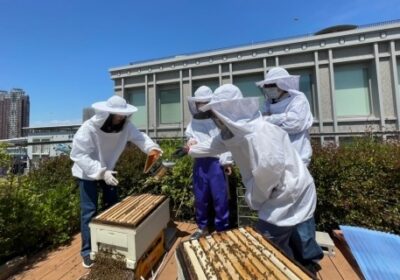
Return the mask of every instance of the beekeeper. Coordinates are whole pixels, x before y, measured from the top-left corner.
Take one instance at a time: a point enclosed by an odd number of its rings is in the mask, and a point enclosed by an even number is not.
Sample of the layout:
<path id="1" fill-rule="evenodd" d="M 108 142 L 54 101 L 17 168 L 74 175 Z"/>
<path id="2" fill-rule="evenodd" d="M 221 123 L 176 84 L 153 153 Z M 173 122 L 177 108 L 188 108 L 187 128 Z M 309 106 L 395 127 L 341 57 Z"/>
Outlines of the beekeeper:
<path id="1" fill-rule="evenodd" d="M 221 131 L 220 135 L 212 139 L 210 143 L 198 143 L 190 147 L 189 154 L 194 157 L 209 156 L 230 151 L 241 173 L 243 182 L 246 188 L 245 199 L 250 208 L 257 210 L 259 219 L 256 226 L 259 231 L 277 245 L 290 257 L 295 257 L 293 248 L 301 247 L 301 244 L 289 244 L 295 226 L 312 218 L 316 207 L 316 191 L 312 177 L 291 143 L 287 133 L 280 128 L 264 120 L 259 110 L 258 98 L 243 98 L 241 92 L 236 86 L 228 84 L 220 87 L 216 90 L 210 102 L 200 109 L 204 111 L 210 110 L 214 121 Z"/>
<path id="2" fill-rule="evenodd" d="M 200 157 L 195 159 L 193 169 L 193 187 L 195 202 L 195 216 L 198 229 L 192 234 L 191 239 L 197 239 L 204 235 L 208 234 L 208 225 L 213 221 L 209 221 L 212 216 L 209 210 L 211 205 L 215 213 L 214 224 L 216 231 L 223 231 L 228 229 L 229 225 L 229 211 L 227 181 L 224 172 L 225 168 L 229 174 L 232 162 L 230 153 L 228 152 L 220 156 Z M 188 125 L 185 134 L 188 139 L 187 144 L 189 146 L 194 143 L 210 142 L 211 139 L 219 134 L 219 130 L 216 126 L 208 113 L 200 111 L 200 108 L 209 102 L 212 96 L 212 90 L 206 86 L 201 86 L 195 91 L 194 96 L 188 98 L 189 109 L 192 115 L 192 120 Z"/>
<path id="3" fill-rule="evenodd" d="M 265 120 L 280 127 L 288 133 L 291 142 L 300 156 L 304 164 L 308 166 L 311 160 L 312 153 L 312 149 L 310 141 L 309 130 L 314 122 L 309 103 L 304 93 L 299 91 L 299 82 L 300 76 L 290 75 L 284 68 L 278 67 L 268 70 L 264 80 L 256 83 L 263 93 L 266 99 L 263 113 Z M 301 244 L 304 249 L 294 250 L 297 257 L 301 262 L 306 263 L 313 259 L 318 259 L 318 256 L 322 254 L 320 247 L 313 241 L 315 238 L 315 226 L 314 217 L 296 226 L 292 239 L 296 239 L 296 244 Z"/>
<path id="4" fill-rule="evenodd" d="M 90 258 L 91 244 L 89 223 L 96 214 L 97 210 L 98 188 L 101 188 L 103 192 L 103 202 L 105 208 L 110 207 L 118 201 L 117 187 L 118 181 L 114 168 L 128 141 L 133 143 L 146 154 L 153 154 L 160 155 L 161 151 L 160 147 L 156 144 L 145 134 L 139 131 L 129 120 L 130 115 L 137 111 L 136 107 L 126 103 L 125 99 L 116 95 L 109 98 L 107 101 L 94 103 L 92 106 L 95 110 L 95 115 L 90 119 L 84 122 L 75 135 L 70 156 L 74 163 L 72 170 L 73 176 L 78 178 L 80 190 L 81 228 L 82 244 L 81 251 L 81 255 L 83 259 L 83 266 L 87 268 L 93 264 Z"/>
<path id="5" fill-rule="evenodd" d="M 266 99 L 263 110 L 264 117 L 267 121 L 280 127 L 286 131 L 289 135 L 290 140 L 300 155 L 302 160 L 307 166 L 310 162 L 312 154 L 312 150 L 310 141 L 309 130 L 313 123 L 313 117 L 311 112 L 309 103 L 304 93 L 299 91 L 299 82 L 300 76 L 290 75 L 284 68 L 276 67 L 271 69 L 267 72 L 264 80 L 256 83 L 263 93 Z"/>

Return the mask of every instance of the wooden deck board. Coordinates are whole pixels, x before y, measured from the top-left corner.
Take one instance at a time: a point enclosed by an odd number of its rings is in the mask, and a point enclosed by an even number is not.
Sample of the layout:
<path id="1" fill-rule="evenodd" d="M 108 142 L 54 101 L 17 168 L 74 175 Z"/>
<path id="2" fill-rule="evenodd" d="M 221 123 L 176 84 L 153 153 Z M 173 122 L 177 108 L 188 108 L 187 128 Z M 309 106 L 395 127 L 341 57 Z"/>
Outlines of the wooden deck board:
<path id="1" fill-rule="evenodd" d="M 81 264 L 80 249 L 80 235 L 75 235 L 69 246 L 64 246 L 52 251 L 45 251 L 29 261 L 26 267 L 22 271 L 10 278 L 10 280 L 44 280 L 48 279 L 55 280 L 77 280 L 90 271 L 83 268 Z M 332 257 L 325 256 L 320 264 L 322 269 L 318 273 L 318 278 L 322 280 L 353 279 L 362 279 L 361 274 L 346 246 L 345 241 L 334 237 L 336 255 Z M 158 270 L 157 280 L 168 280 L 177 278 L 177 269 L 175 255 L 175 250 L 177 246 L 182 240 L 186 240 L 189 236 L 197 228 L 195 224 L 178 222 L 175 222 L 171 225 L 177 228 L 176 239 L 165 257 Z"/>

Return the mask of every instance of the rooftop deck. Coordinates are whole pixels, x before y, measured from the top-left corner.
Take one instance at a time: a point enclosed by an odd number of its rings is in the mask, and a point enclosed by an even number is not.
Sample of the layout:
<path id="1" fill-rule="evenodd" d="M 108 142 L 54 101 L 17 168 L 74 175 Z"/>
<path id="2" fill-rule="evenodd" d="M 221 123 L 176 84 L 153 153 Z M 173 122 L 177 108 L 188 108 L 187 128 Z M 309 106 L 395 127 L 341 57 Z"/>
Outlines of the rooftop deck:
<path id="1" fill-rule="evenodd" d="M 79 253 L 81 243 L 80 234 L 74 236 L 70 244 L 51 251 L 45 251 L 33 257 L 23 269 L 16 275 L 10 278 L 14 280 L 78 280 L 84 275 L 88 274 L 89 270 L 83 268 L 81 264 L 81 258 Z M 318 273 L 318 279 L 325 280 L 342 280 L 362 279 L 361 274 L 350 253 L 340 232 L 335 232 L 335 256 L 331 257 L 325 256 L 320 263 L 322 269 Z M 157 280 L 169 280 L 177 278 L 176 266 L 174 253 L 175 249 L 179 242 L 188 237 L 196 228 L 196 224 L 176 222 L 174 224 L 177 228 L 177 237 L 172 247 L 166 254 L 158 269 Z"/>

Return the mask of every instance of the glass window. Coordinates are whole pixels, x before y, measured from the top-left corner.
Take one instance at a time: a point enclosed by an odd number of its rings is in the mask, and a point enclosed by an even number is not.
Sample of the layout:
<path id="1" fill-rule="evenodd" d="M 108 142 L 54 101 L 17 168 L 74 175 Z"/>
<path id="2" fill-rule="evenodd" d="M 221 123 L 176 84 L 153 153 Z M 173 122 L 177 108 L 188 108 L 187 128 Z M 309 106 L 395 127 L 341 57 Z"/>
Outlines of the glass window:
<path id="1" fill-rule="evenodd" d="M 137 107 L 138 111 L 132 114 L 131 119 L 132 123 L 136 125 L 134 126 L 141 127 L 146 127 L 147 123 L 147 110 L 145 92 L 145 87 L 140 87 L 142 88 L 127 89 L 125 94 L 127 102 L 132 105 L 136 107 Z"/>
<path id="2" fill-rule="evenodd" d="M 219 79 L 208 79 L 206 80 L 196 80 L 192 81 L 192 93 L 194 96 L 194 93 L 199 87 L 205 85 L 203 86 L 207 86 L 213 91 L 215 91 L 216 88 L 219 87 Z"/>
<path id="3" fill-rule="evenodd" d="M 159 124 L 173 124 L 181 122 L 181 109 L 180 94 L 179 87 L 169 88 L 160 87 L 158 93 L 158 110 Z"/>
<path id="4" fill-rule="evenodd" d="M 36 154 L 41 152 L 41 146 L 42 145 L 36 144 L 40 142 L 40 139 L 33 139 L 32 144 L 33 142 L 32 149 L 32 153 L 35 153 Z"/>
<path id="5" fill-rule="evenodd" d="M 306 69 L 301 69 L 296 70 L 291 70 L 288 72 L 292 75 L 299 75 L 300 77 L 300 81 L 299 90 L 304 93 L 307 98 L 309 102 L 312 113 L 315 117 L 316 108 L 315 107 L 314 100 L 313 81 L 313 77 L 312 70 Z"/>
<path id="6" fill-rule="evenodd" d="M 261 108 L 262 108 L 265 101 L 265 99 L 260 90 L 256 85 L 255 83 L 264 79 L 264 76 L 261 72 L 260 74 L 256 74 L 239 76 L 234 76 L 233 79 L 233 84 L 237 86 L 241 91 L 244 97 L 259 97 L 260 107 Z"/>
<path id="7" fill-rule="evenodd" d="M 41 146 L 41 151 L 42 149 L 41 153 L 44 154 L 49 154 L 50 152 L 50 144 L 44 144 L 42 145 Z M 51 139 L 42 139 L 41 142 L 45 142 L 47 143 L 51 141 Z"/>
<path id="8" fill-rule="evenodd" d="M 367 116 L 371 114 L 370 100 L 368 68 L 366 66 L 358 65 L 353 65 L 349 66 L 339 66 L 335 67 L 334 74 L 336 109 L 337 116 L 341 117 L 352 116 Z"/>

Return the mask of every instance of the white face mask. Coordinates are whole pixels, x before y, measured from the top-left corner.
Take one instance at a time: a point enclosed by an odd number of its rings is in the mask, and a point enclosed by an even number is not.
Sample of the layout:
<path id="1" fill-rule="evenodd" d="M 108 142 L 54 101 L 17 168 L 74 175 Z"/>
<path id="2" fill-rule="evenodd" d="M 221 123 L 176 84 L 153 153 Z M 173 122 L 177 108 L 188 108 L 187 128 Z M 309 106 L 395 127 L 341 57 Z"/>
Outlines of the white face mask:
<path id="1" fill-rule="evenodd" d="M 281 93 L 278 89 L 277 87 L 272 87 L 270 88 L 262 88 L 264 95 L 266 99 L 276 99 L 280 97 Z"/>

